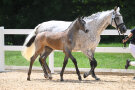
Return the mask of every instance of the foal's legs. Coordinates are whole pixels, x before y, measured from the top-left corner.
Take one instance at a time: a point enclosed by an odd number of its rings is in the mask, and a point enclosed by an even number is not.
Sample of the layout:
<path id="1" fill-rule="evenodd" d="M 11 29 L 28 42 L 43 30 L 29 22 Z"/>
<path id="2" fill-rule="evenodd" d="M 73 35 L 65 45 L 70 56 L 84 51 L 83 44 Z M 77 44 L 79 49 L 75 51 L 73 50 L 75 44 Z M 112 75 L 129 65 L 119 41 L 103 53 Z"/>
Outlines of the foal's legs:
<path id="1" fill-rule="evenodd" d="M 63 81 L 63 73 L 65 68 L 68 61 L 68 57 L 70 57 L 75 66 L 77 74 L 78 74 L 78 79 L 81 80 L 82 80 L 80 74 L 80 72 L 78 68 L 76 59 L 73 57 L 70 51 L 66 52 L 65 51 L 65 55 L 67 56 L 65 56 L 63 65 L 62 70 L 60 74 L 61 78 L 61 81 Z"/>
<path id="2" fill-rule="evenodd" d="M 38 55 L 36 52 L 31 58 L 29 69 L 28 74 L 27 80 L 31 81 L 30 80 L 30 78 L 32 67 L 33 64 Z"/>
<path id="3" fill-rule="evenodd" d="M 44 73 L 44 77 L 47 78 L 48 78 L 48 73 L 45 67 L 47 66 L 44 66 L 43 57 L 42 55 L 39 59 L 39 61 L 43 69 Z"/>
<path id="4" fill-rule="evenodd" d="M 45 61 L 40 58 L 39 59 L 40 65 L 41 65 L 44 72 L 44 77 L 47 78 L 48 78 L 48 73 L 50 73 L 51 72 L 46 62 L 47 61 Z"/>
<path id="5" fill-rule="evenodd" d="M 70 51 L 69 56 L 74 64 L 76 69 L 76 73 L 78 74 L 78 79 L 81 81 L 82 80 L 79 69 L 78 68 L 76 59 L 72 56 L 71 52 Z"/>
<path id="6" fill-rule="evenodd" d="M 45 47 L 45 50 L 43 54 L 42 55 L 42 56 L 39 60 L 40 63 L 43 69 L 45 78 L 48 78 L 48 72 L 49 74 L 49 79 L 52 79 L 51 72 L 46 62 L 46 59 L 50 53 L 51 53 L 53 49 L 48 47 Z M 47 72 L 46 73 L 46 71 L 47 71 Z"/>
<path id="7" fill-rule="evenodd" d="M 45 67 L 48 73 L 51 75 L 51 71 L 50 68 L 49 68 L 47 63 L 45 62 L 47 61 L 44 62 L 46 67 Z"/>
<path id="8" fill-rule="evenodd" d="M 63 79 L 63 74 L 66 66 L 68 62 L 68 58 L 65 54 L 63 65 L 60 75 L 61 79 L 61 81 L 65 81 Z"/>

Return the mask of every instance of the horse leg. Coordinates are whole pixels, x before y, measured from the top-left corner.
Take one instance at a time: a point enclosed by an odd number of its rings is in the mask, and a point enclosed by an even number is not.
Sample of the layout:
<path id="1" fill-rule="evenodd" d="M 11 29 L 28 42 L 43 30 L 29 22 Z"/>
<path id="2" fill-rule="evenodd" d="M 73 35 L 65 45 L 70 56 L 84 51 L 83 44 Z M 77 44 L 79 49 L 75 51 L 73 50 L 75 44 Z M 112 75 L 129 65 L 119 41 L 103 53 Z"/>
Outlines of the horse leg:
<path id="1" fill-rule="evenodd" d="M 34 54 L 31 58 L 29 69 L 28 74 L 27 80 L 31 81 L 30 80 L 30 78 L 32 67 L 33 64 L 38 55 L 39 54 Z"/>
<path id="2" fill-rule="evenodd" d="M 71 52 L 69 52 L 69 56 L 74 64 L 76 69 L 76 72 L 78 76 L 78 79 L 81 81 L 82 80 L 79 69 L 78 68 L 76 59 L 72 56 Z"/>
<path id="3" fill-rule="evenodd" d="M 61 81 L 65 81 L 63 79 L 63 74 L 66 66 L 68 62 L 68 58 L 65 54 L 63 65 L 60 75 L 61 79 Z"/>
<path id="4" fill-rule="evenodd" d="M 99 78 L 95 75 L 95 71 L 94 71 L 97 65 L 97 62 L 94 57 L 93 60 L 89 59 L 91 67 L 90 71 L 88 73 L 84 73 L 84 78 L 85 78 L 91 74 L 92 74 L 92 77 L 96 79 L 94 80 L 100 80 L 100 78 Z"/>
<path id="5" fill-rule="evenodd" d="M 41 58 L 40 56 L 39 61 L 40 63 L 44 72 L 44 77 L 47 78 L 48 78 L 48 74 L 45 67 L 42 59 Z"/>
<path id="6" fill-rule="evenodd" d="M 45 50 L 42 55 L 43 57 L 43 59 L 41 61 L 39 58 L 39 61 L 43 69 L 45 78 L 48 78 L 45 76 L 48 76 L 50 80 L 51 78 L 52 80 L 51 71 L 46 62 L 46 59 L 50 53 L 51 53 L 53 49 L 48 47 L 45 47 Z M 47 74 L 46 72 L 47 70 Z M 49 76 L 48 74 L 49 72 Z"/>
<path id="7" fill-rule="evenodd" d="M 93 60 L 89 63 L 91 64 L 91 68 L 90 72 L 92 73 L 92 77 L 96 79 L 94 80 L 100 80 L 100 78 L 99 78 L 95 75 L 95 71 L 94 71 L 97 65 L 97 62 L 94 57 Z"/>
<path id="8" fill-rule="evenodd" d="M 86 71 L 83 76 L 85 78 L 91 74 L 92 74 L 92 77 L 96 79 L 94 80 L 101 80 L 95 75 L 95 71 L 94 71 L 97 65 L 97 62 L 94 57 L 94 50 L 85 50 L 83 53 L 89 57 L 90 64 L 91 68 L 89 72 L 87 73 Z"/>
<path id="9" fill-rule="evenodd" d="M 49 74 L 49 78 L 51 81 L 52 78 L 51 71 L 46 62 L 45 60 L 44 64 L 45 62 L 46 69 Z"/>

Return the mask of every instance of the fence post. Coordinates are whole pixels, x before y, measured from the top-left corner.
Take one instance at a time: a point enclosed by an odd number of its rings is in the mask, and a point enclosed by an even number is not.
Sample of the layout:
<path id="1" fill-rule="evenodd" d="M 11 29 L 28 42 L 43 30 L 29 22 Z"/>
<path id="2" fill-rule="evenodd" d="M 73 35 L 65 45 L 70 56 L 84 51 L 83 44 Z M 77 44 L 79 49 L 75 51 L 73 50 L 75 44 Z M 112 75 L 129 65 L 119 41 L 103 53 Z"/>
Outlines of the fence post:
<path id="1" fill-rule="evenodd" d="M 5 54 L 4 49 L 4 27 L 0 27 L 0 72 L 4 71 L 5 69 L 5 63 L 4 58 L 5 60 L 4 52 Z"/>
<path id="2" fill-rule="evenodd" d="M 49 67 L 51 71 L 51 73 L 54 73 L 54 52 L 52 52 L 49 56 Z"/>

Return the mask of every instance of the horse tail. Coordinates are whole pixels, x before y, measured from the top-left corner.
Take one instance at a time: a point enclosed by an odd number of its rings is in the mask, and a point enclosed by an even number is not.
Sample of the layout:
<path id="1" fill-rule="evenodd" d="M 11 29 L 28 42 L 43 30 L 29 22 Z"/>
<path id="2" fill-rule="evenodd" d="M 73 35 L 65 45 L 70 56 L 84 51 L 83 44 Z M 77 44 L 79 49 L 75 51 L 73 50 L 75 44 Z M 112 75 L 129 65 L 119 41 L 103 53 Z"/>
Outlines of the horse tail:
<path id="1" fill-rule="evenodd" d="M 40 24 L 37 26 L 36 26 L 33 32 L 29 34 L 25 41 L 23 45 L 22 54 L 22 55 L 25 59 L 30 60 L 33 55 L 34 55 L 35 51 L 35 46 L 34 42 L 36 37 L 36 31 L 40 25 Z"/>

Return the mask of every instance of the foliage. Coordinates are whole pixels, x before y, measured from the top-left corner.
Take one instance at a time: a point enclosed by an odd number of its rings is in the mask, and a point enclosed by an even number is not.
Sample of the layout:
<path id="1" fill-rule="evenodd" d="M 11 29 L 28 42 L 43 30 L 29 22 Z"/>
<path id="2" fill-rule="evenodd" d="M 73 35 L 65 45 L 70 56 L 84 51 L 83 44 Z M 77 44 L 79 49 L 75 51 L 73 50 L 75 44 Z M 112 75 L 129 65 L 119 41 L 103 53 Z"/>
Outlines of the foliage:
<path id="1" fill-rule="evenodd" d="M 130 2 L 127 0 L 0 0 L 1 5 L 0 6 L 0 12 L 1 10 L 0 17 L 0 25 L 2 25 L 6 28 L 24 28 L 22 29 L 29 28 L 33 28 L 38 24 L 42 22 L 55 19 L 60 20 L 74 20 L 77 16 L 82 15 L 86 16 L 91 14 L 94 13 L 101 11 L 112 9 L 115 7 L 113 6 L 117 6 L 121 7 L 121 12 L 124 18 L 124 20 L 126 24 L 128 27 L 129 28 L 133 26 L 134 26 L 135 21 L 134 20 L 135 10 L 133 9 L 135 4 L 135 1 Z"/>
<path id="2" fill-rule="evenodd" d="M 114 8 L 115 6 L 119 6 L 121 9 L 121 11 L 120 11 L 123 17 L 125 24 L 127 27 L 128 28 L 133 28 L 135 25 L 135 16 L 135 10 L 134 8 L 135 2 L 134 0 L 130 1 L 126 0 L 0 0 L 0 26 L 4 26 L 4 28 L 13 29 L 30 29 L 28 28 L 32 29 L 33 28 L 40 23 L 50 20 L 64 20 L 72 21 L 77 17 L 81 15 L 88 16 L 94 13 L 101 11 L 109 10 Z M 16 36 L 12 36 L 12 43 L 11 41 L 9 37 L 9 36 L 5 39 L 9 41 L 4 42 L 7 44 L 16 44 L 21 43 L 18 41 L 14 41 Z M 20 36 L 19 39 L 24 40 L 24 36 Z"/>

